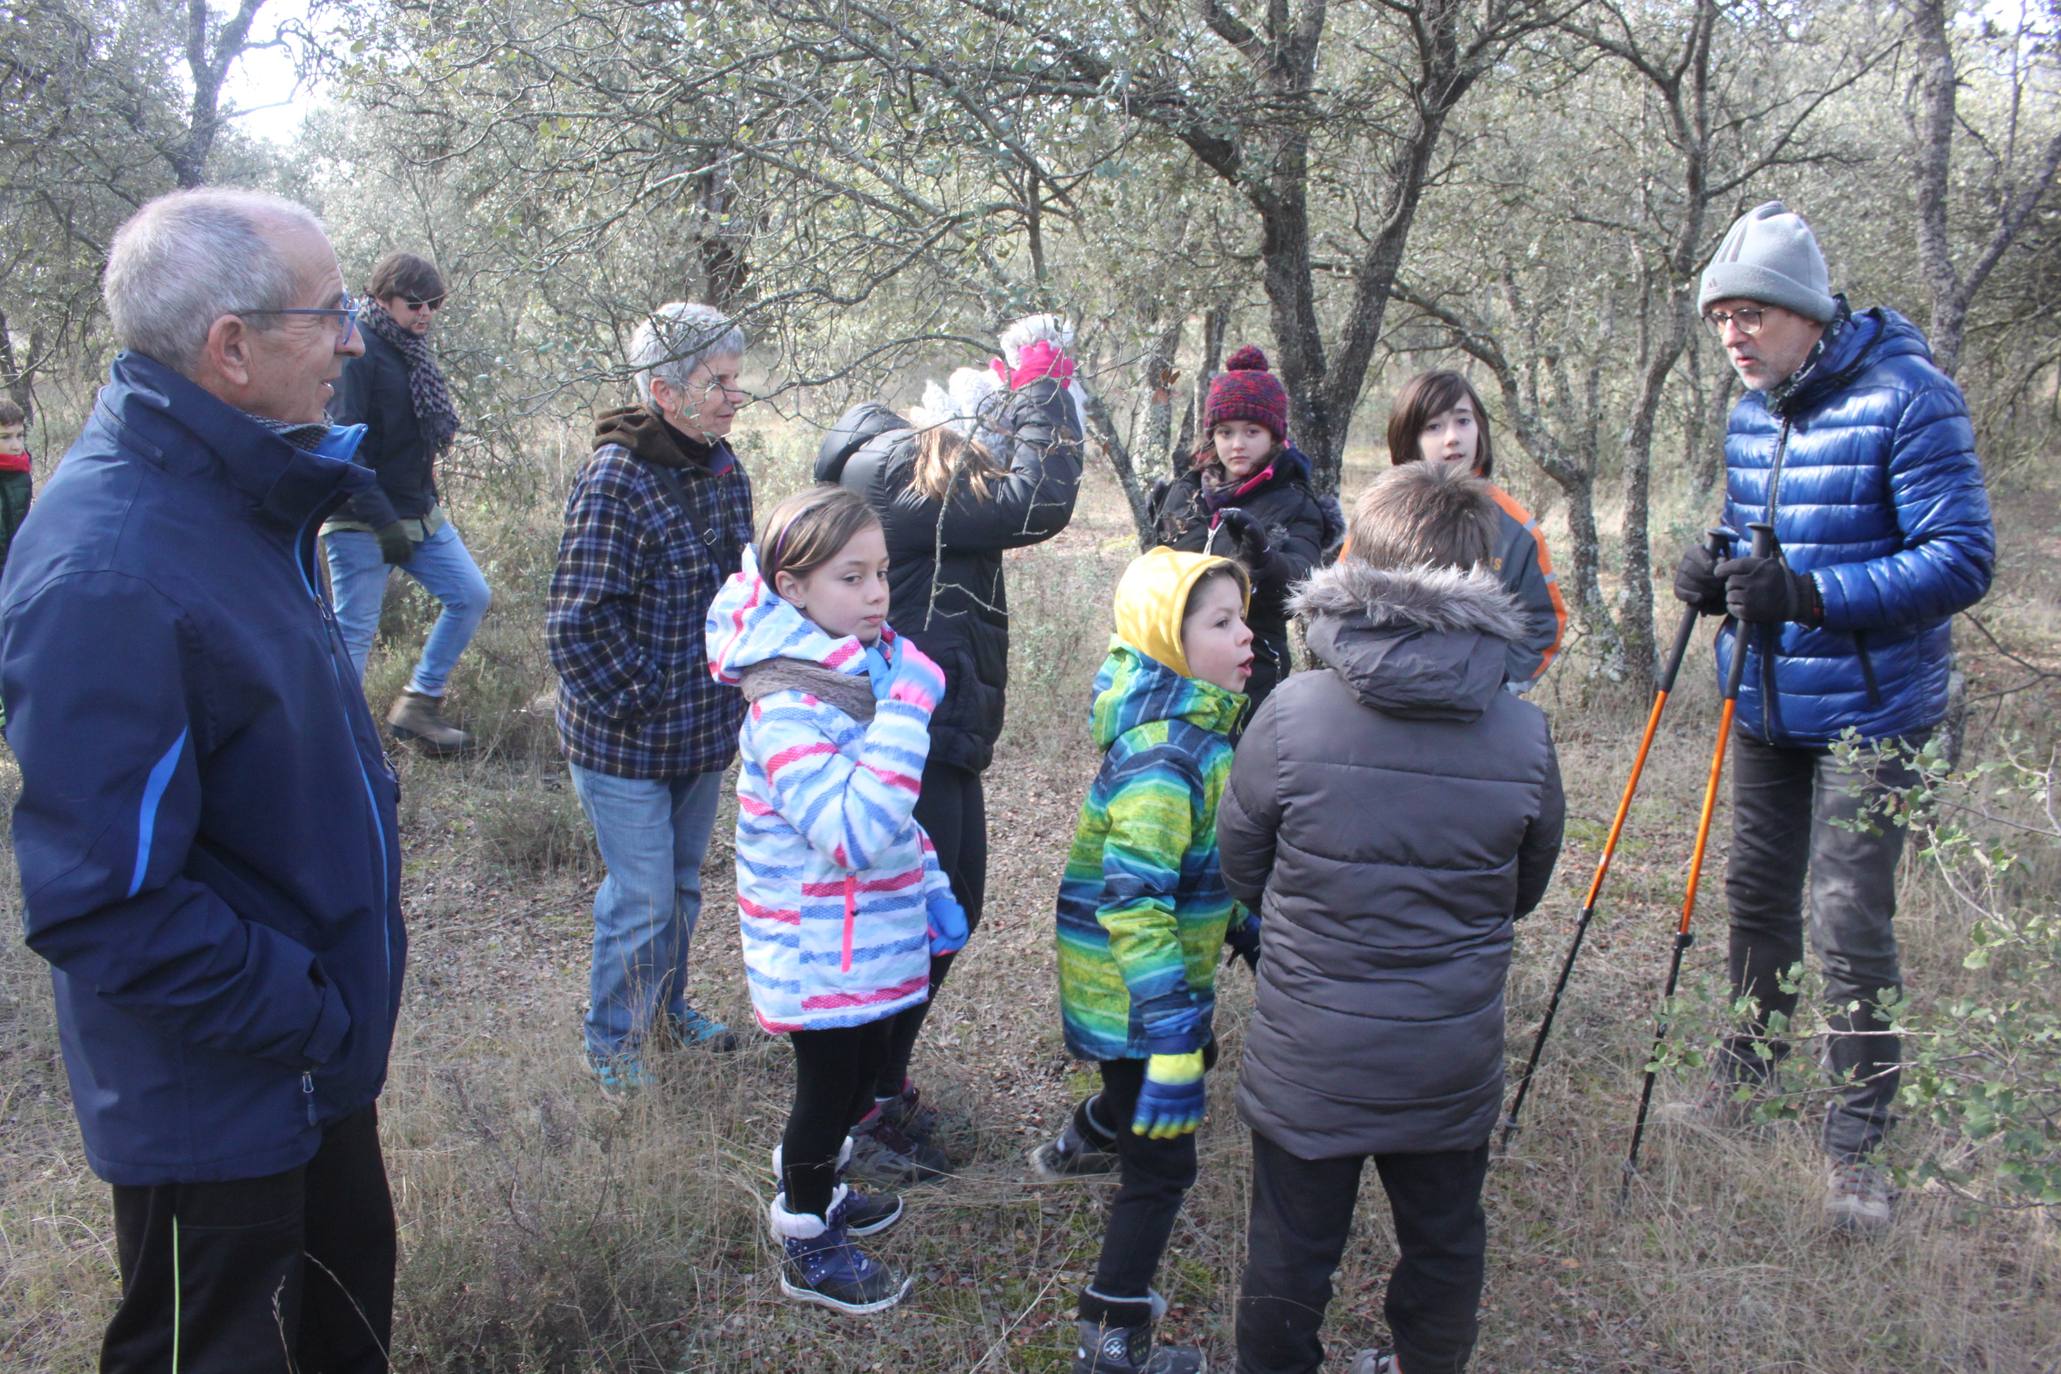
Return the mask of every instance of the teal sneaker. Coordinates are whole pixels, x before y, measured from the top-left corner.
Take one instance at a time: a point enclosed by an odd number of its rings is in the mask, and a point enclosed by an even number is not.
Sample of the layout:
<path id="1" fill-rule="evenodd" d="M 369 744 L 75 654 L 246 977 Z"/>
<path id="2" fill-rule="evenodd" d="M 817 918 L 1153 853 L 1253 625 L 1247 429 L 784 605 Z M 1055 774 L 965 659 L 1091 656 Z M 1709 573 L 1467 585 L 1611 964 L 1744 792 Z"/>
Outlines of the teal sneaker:
<path id="1" fill-rule="evenodd" d="M 618 1056 L 604 1060 L 597 1060 L 590 1055 L 582 1054 L 583 1062 L 588 1073 L 595 1081 L 605 1095 L 612 1097 L 629 1096 L 654 1086 L 657 1080 L 640 1058 L 632 1056 Z"/>
<path id="2" fill-rule="evenodd" d="M 704 1049 L 715 1053 L 731 1053 L 739 1048 L 738 1038 L 724 1023 L 706 1016 L 690 1006 L 681 1015 L 668 1018 L 668 1026 L 675 1043 L 683 1047 Z"/>

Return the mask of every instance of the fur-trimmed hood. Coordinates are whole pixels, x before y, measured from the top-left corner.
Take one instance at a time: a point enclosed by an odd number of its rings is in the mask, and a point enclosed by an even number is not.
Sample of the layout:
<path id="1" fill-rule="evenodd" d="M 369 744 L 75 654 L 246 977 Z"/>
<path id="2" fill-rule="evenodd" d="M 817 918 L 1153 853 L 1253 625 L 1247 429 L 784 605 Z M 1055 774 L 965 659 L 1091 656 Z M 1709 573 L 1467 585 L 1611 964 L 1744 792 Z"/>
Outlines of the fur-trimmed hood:
<path id="1" fill-rule="evenodd" d="M 1428 568 L 1379 569 L 1348 556 L 1301 583 L 1290 602 L 1292 612 L 1309 618 L 1308 645 L 1313 654 L 1345 680 L 1358 698 L 1374 709 L 1397 715 L 1459 719 L 1477 718 L 1503 688 L 1506 642 L 1522 638 L 1526 627 L 1516 605 L 1489 571 Z"/>

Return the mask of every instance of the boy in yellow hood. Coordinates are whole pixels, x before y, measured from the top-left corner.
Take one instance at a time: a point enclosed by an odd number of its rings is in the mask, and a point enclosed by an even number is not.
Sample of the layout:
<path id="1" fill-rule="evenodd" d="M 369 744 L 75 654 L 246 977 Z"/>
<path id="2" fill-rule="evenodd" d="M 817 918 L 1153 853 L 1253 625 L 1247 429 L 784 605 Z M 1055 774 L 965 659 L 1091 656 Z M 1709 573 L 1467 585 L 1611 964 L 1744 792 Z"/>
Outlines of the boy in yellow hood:
<path id="1" fill-rule="evenodd" d="M 1256 963 L 1259 920 L 1234 904 L 1219 872 L 1214 817 L 1232 762 L 1230 735 L 1248 703 L 1242 690 L 1253 668 L 1253 636 L 1244 619 L 1251 584 L 1243 567 L 1231 560 L 1160 547 L 1131 562 L 1115 597 L 1116 634 L 1095 683 L 1090 728 L 1105 757 L 1084 801 L 1057 900 L 1058 962 L 1065 1041 L 1073 1055 L 1099 1064 L 1103 1089 L 1078 1105 L 1066 1130 L 1031 1154 L 1036 1173 L 1051 1180 L 1119 1170 L 1121 1176 L 1094 1280 L 1081 1296 L 1073 1374 L 1189 1374 L 1203 1366 L 1192 1349 L 1153 1346 L 1153 1325 L 1165 1306 L 1149 1288 L 1186 1192 L 1197 1176 L 1194 1133 L 1203 1115 L 1205 1058 L 1213 1057 L 1214 976 L 1219 950 L 1228 942 Z"/>

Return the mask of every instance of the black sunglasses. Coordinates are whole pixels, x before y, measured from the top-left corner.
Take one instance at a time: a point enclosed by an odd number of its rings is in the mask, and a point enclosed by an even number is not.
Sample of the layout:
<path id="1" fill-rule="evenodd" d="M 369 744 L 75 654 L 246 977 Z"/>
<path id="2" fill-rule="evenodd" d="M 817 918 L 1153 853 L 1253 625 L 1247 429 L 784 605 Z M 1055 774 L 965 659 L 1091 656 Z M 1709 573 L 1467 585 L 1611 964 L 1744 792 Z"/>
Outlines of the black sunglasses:
<path id="1" fill-rule="evenodd" d="M 440 310 L 445 302 L 445 297 L 426 298 L 403 294 L 402 299 L 412 309 L 422 309 L 426 307 L 433 312 Z"/>

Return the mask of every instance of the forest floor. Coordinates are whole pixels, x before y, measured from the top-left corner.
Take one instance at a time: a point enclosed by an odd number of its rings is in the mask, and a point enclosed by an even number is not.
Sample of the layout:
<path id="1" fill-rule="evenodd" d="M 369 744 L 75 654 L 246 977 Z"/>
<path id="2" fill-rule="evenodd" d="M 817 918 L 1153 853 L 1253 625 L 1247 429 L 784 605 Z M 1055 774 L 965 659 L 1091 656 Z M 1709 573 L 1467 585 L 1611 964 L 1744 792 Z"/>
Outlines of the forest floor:
<path id="1" fill-rule="evenodd" d="M 728 803 L 708 860 L 690 996 L 744 1034 L 738 1054 L 669 1053 L 655 1089 L 622 1101 L 602 1097 L 577 1062 L 598 862 L 536 697 L 553 685 L 541 648 L 541 606 L 555 541 L 556 496 L 458 515 L 497 592 L 496 608 L 458 680 L 456 700 L 490 747 L 463 762 L 400 756 L 410 977 L 381 1120 L 403 1237 L 393 1365 L 403 1371 L 1052 1371 L 1066 1368 L 1074 1300 L 1093 1264 L 1110 1186 L 1032 1182 L 1022 1160 L 1094 1081 L 1060 1043 L 1050 908 L 1082 791 L 1097 765 L 1081 707 L 1106 639 L 1108 592 L 1133 545 L 1115 491 L 1097 485 L 1066 535 L 1009 562 L 1014 631 L 1010 726 L 989 776 L 989 913 L 931 1019 L 914 1071 L 927 1096 L 951 1116 L 964 1171 L 908 1194 L 909 1217 L 877 1250 L 920 1277 L 909 1301 L 873 1319 L 843 1318 L 783 1301 L 765 1221 L 767 1162 L 793 1082 L 786 1043 L 752 1029 L 735 932 Z M 1871 1374 L 1892 1369 L 2014 1374 L 2061 1369 L 2061 1249 L 2050 1211 L 1971 1207 L 1940 1188 L 1912 1188 L 1889 1235 L 1861 1243 L 1827 1231 L 1813 1130 L 1783 1122 L 1737 1138 L 1654 1127 L 1626 1205 L 1616 1206 L 1623 1160 L 1711 747 L 1716 696 L 1700 640 L 1660 736 L 1513 1150 L 1488 1176 L 1489 1266 L 1475 1370 Z M 118 1292 L 107 1188 L 83 1166 L 42 963 L 14 940 L 0 947 L 0 1369 L 83 1370 Z M 1529 1049 L 1638 739 L 1644 693 L 1588 679 L 1579 644 L 1535 697 L 1551 716 L 1570 798 L 1567 844 L 1549 900 L 1519 928 L 1508 1021 L 1513 1074 Z M 1980 616 L 2012 656 L 1965 628 L 1958 637 L 1976 701 L 1972 754 L 2015 732 L 2052 743 L 2054 680 L 2008 688 L 2061 666 L 2061 519 L 2048 483 L 2018 480 L 1998 501 L 2003 566 Z M 1165 1334 L 1206 1346 L 1214 1369 L 1232 1367 L 1233 1306 L 1244 1251 L 1248 1142 L 1231 1100 L 1252 983 L 1241 966 L 1223 975 L 1217 1027 L 1225 1049 L 1200 1138 L 1202 1167 L 1157 1285 L 1174 1303 Z M 1333 1370 L 1382 1336 L 1382 1293 L 1395 1248 L 1380 1190 L 1369 1180 L 1325 1328 Z M 1912 855 L 1899 919 L 1908 983 L 1921 1001 L 1982 987 L 1962 963 L 1967 930 Z M 1722 1004 L 1724 819 L 1719 819 L 1685 976 L 1684 1035 L 1707 1033 Z M 376 709 L 393 695 L 427 615 L 414 592 L 397 595 L 367 689 Z M 1806 1052 L 1791 1060 L 1805 1119 L 1818 1109 Z M 1915 1125 L 1894 1142 L 1898 1163 L 1940 1143 Z M 1 801 L 19 789 L 10 756 L 0 766 Z M 4 871 L 0 905 L 18 908 L 18 884 Z M 1662 1100 L 1697 1086 L 1667 1075 Z"/>

